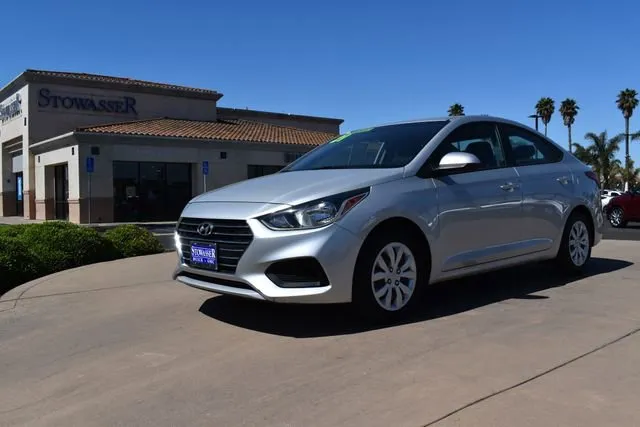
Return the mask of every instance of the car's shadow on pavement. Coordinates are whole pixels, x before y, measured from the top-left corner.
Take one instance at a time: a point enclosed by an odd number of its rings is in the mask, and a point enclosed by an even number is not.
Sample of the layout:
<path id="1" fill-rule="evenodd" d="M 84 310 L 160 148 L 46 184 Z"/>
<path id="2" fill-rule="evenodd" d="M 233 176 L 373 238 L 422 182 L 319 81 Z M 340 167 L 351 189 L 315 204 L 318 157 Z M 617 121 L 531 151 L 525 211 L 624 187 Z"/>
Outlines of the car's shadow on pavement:
<path id="1" fill-rule="evenodd" d="M 200 308 L 200 312 L 212 318 L 229 324 L 270 334 L 302 338 L 351 334 L 398 325 L 423 321 L 456 314 L 508 299 L 527 299 L 538 300 L 550 297 L 534 294 L 547 289 L 566 285 L 585 277 L 599 275 L 626 268 L 633 263 L 625 261 L 593 257 L 585 275 L 581 277 L 571 277 L 559 275 L 549 263 L 541 263 L 518 267 L 438 284 L 429 287 L 424 294 L 425 302 L 411 316 L 392 324 L 378 324 L 362 319 L 348 304 L 334 305 L 314 305 L 276 304 L 225 296 L 215 296 L 205 301 Z"/>

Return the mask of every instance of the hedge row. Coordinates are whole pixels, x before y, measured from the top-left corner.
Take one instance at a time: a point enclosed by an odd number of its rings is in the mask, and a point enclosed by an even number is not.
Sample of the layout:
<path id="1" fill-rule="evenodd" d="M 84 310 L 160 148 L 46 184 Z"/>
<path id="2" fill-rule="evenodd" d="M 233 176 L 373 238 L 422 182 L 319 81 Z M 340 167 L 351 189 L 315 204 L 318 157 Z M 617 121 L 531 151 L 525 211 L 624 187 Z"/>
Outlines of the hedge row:
<path id="1" fill-rule="evenodd" d="M 146 229 L 132 225 L 122 225 L 101 233 L 91 228 L 60 221 L 52 221 L 36 224 L 0 225 L 0 295 L 19 284 L 59 271 L 84 265 L 123 258 L 164 252 L 161 243 Z"/>

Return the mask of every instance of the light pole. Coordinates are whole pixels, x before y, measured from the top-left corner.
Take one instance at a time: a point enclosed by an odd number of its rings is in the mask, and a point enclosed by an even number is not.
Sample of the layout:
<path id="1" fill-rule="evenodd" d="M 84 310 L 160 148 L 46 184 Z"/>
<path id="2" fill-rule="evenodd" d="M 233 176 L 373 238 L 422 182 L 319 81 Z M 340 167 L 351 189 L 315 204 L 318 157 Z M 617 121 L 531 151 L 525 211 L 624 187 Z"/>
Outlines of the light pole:
<path id="1" fill-rule="evenodd" d="M 535 120 L 535 130 L 538 131 L 539 129 L 539 119 L 541 116 L 537 114 L 533 114 L 528 117 L 530 118 L 534 118 Z"/>

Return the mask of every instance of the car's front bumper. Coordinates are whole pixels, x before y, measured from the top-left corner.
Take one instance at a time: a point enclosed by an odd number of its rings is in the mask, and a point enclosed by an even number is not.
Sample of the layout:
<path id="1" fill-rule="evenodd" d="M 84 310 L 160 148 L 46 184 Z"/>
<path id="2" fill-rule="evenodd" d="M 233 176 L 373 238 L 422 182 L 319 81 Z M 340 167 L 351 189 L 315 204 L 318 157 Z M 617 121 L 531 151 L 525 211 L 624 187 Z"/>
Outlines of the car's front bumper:
<path id="1" fill-rule="evenodd" d="M 250 218 L 247 222 L 253 233 L 253 239 L 241 257 L 233 274 L 195 268 L 185 263 L 180 245 L 177 245 L 179 261 L 173 275 L 174 280 L 196 288 L 223 294 L 277 302 L 304 303 L 341 303 L 351 301 L 351 289 L 354 269 L 361 242 L 353 233 L 335 224 L 320 229 L 299 231 L 273 231 L 268 229 L 257 220 Z M 325 286 L 299 287 L 280 287 L 265 274 L 271 264 L 283 261 L 300 258 L 312 258 L 318 261 L 323 270 L 328 282 Z"/>

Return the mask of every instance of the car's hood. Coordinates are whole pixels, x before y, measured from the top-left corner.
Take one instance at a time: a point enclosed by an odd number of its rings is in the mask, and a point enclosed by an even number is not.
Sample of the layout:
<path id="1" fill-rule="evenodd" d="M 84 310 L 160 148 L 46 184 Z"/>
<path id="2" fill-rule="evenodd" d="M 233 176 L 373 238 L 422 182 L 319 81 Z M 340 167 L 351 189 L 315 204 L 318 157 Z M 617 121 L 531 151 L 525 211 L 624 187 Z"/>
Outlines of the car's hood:
<path id="1" fill-rule="evenodd" d="M 397 169 L 345 169 L 294 171 L 278 173 L 235 183 L 203 194 L 193 199 L 190 203 L 217 202 L 248 202 L 295 205 L 323 197 L 366 186 L 378 184 L 401 178 L 403 174 L 403 168 Z"/>

